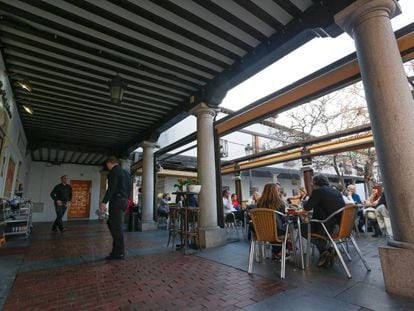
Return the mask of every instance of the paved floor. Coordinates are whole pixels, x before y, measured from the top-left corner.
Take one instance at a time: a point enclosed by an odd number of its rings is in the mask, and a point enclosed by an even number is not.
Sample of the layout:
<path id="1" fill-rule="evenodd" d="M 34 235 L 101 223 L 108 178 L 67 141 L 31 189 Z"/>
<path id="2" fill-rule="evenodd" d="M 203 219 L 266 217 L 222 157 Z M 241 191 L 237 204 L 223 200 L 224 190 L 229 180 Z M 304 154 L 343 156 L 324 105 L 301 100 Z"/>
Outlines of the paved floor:
<path id="1" fill-rule="evenodd" d="M 125 234 L 126 245 L 128 250 L 126 260 L 106 262 L 104 258 L 111 248 L 111 239 L 105 224 L 97 221 L 68 222 L 68 231 L 63 234 L 50 234 L 50 224 L 39 223 L 35 226 L 30 240 L 16 239 L 10 240 L 0 251 L 0 309 L 9 310 L 279 310 L 414 310 L 414 301 L 388 295 L 384 288 L 377 248 L 386 242 L 382 239 L 362 238 L 358 240 L 372 269 L 369 273 L 354 255 L 350 267 L 353 278 L 349 281 L 338 262 L 332 269 L 317 268 L 313 262 L 310 269 L 303 271 L 294 267 L 292 263 L 287 265 L 286 281 L 279 278 L 280 264 L 271 260 L 255 265 L 252 277 L 246 273 L 247 267 L 249 244 L 244 241 L 241 233 L 228 232 L 229 242 L 226 246 L 186 255 L 166 247 L 167 232 L 163 230 L 142 233 L 134 232 Z"/>

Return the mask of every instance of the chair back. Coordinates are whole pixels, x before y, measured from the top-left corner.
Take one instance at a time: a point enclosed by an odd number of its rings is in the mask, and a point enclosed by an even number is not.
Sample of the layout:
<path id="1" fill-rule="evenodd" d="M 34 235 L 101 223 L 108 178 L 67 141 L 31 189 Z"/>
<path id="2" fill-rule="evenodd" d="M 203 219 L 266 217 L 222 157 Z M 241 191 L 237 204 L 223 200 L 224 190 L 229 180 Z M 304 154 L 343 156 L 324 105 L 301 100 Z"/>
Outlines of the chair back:
<path id="1" fill-rule="evenodd" d="M 335 240 L 342 239 L 346 238 L 350 236 L 353 230 L 356 217 L 357 216 L 358 208 L 356 205 L 352 204 L 346 204 L 343 210 L 340 223 L 339 229 L 337 235 L 331 237 Z"/>
<path id="2" fill-rule="evenodd" d="M 251 210 L 250 210 L 249 214 L 252 221 L 253 226 L 256 239 L 256 241 L 269 242 L 274 242 L 281 243 L 284 241 L 277 235 L 277 221 L 276 223 L 277 212 L 274 210 L 266 208 L 256 208 Z"/>

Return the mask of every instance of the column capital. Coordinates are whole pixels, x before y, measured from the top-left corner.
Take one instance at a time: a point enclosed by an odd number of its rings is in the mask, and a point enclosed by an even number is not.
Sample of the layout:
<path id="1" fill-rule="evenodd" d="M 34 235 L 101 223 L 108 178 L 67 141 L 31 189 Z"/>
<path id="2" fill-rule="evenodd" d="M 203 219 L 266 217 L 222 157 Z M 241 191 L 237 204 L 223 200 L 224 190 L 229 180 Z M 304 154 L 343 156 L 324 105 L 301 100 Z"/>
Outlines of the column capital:
<path id="1" fill-rule="evenodd" d="M 139 146 L 143 148 L 159 148 L 159 144 L 158 146 L 155 142 L 149 141 L 142 141 Z"/>
<path id="2" fill-rule="evenodd" d="M 208 114 L 213 117 L 215 117 L 216 114 L 219 110 L 219 108 L 215 108 L 209 107 L 206 103 L 202 102 L 200 103 L 189 111 L 189 113 L 194 115 L 197 116 L 204 114 Z"/>
<path id="3" fill-rule="evenodd" d="M 352 37 L 354 37 L 354 28 L 367 19 L 374 16 L 385 16 L 391 18 L 401 13 L 401 8 L 396 0 L 358 0 L 353 3 L 335 15 L 334 18 L 337 25 L 339 26 Z"/>

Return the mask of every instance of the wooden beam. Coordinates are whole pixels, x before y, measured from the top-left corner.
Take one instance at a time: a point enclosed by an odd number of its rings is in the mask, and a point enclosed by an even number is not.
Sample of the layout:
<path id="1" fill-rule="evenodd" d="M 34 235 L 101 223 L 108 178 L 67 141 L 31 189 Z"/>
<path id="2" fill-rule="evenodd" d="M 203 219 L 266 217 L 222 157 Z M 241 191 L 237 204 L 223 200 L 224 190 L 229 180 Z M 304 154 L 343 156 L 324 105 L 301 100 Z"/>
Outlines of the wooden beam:
<path id="1" fill-rule="evenodd" d="M 304 157 L 312 157 L 333 154 L 340 153 L 346 151 L 370 148 L 374 146 L 374 143 L 372 133 L 368 133 L 366 134 L 361 134 L 326 142 L 320 143 L 307 147 L 306 150 L 310 152 L 305 155 L 302 154 L 303 148 L 296 148 L 288 151 L 267 156 L 251 160 L 246 160 L 237 164 L 238 168 L 236 170 L 236 165 L 223 166 L 221 170 L 221 174 L 228 174 L 236 171 L 256 168 L 300 159 Z"/>

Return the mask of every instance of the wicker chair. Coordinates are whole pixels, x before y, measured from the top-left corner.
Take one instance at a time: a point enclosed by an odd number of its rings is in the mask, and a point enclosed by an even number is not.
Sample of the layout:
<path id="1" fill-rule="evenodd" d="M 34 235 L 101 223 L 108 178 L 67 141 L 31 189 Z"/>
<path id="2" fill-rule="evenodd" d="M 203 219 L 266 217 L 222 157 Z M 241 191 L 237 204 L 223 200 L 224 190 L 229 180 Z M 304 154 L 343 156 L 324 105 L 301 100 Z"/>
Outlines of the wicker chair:
<path id="1" fill-rule="evenodd" d="M 254 234 L 252 232 L 249 261 L 248 272 L 250 275 L 252 272 L 253 260 L 256 250 L 256 246 L 273 245 L 282 245 L 282 250 L 281 271 L 280 276 L 283 280 L 285 278 L 286 256 L 286 246 L 288 237 L 289 227 L 289 223 L 287 223 L 285 235 L 283 236 L 279 236 L 277 230 L 277 223 L 276 221 L 277 215 L 282 215 L 280 216 L 286 217 L 286 215 L 280 212 L 271 209 L 263 208 L 255 208 L 250 211 L 249 215 L 253 224 Z"/>
<path id="2" fill-rule="evenodd" d="M 318 238 L 328 240 L 331 242 L 335 250 L 348 277 L 349 278 L 353 278 L 338 248 L 338 245 L 342 245 L 342 243 L 347 243 L 348 240 L 350 240 L 354 246 L 355 249 L 365 266 L 368 271 L 372 271 L 371 270 L 363 256 L 355 240 L 352 235 L 354 225 L 357 214 L 358 208 L 355 204 L 349 204 L 344 207 L 333 213 L 327 218 L 323 220 L 311 219 L 310 223 L 319 223 L 323 228 L 327 236 L 321 234 L 313 233 L 311 235 L 312 238 Z M 331 236 L 326 227 L 325 223 L 342 212 L 339 228 Z M 346 251 L 345 246 L 343 248 L 349 259 L 351 259 L 349 255 Z"/>

